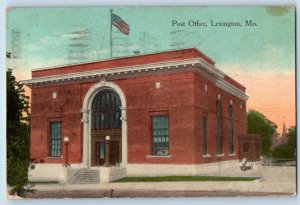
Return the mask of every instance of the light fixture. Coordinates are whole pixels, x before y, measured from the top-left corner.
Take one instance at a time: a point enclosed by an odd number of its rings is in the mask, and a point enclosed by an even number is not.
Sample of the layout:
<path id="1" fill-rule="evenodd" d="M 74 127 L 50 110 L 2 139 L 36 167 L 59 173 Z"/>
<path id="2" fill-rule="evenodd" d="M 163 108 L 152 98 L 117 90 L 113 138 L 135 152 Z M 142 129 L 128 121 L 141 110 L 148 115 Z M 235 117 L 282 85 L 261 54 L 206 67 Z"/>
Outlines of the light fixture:
<path id="1" fill-rule="evenodd" d="M 64 142 L 67 142 L 65 143 L 69 142 L 69 137 L 67 136 L 64 137 Z"/>
<path id="2" fill-rule="evenodd" d="M 106 136 L 105 139 L 105 140 L 109 141 L 110 140 L 110 136 Z"/>

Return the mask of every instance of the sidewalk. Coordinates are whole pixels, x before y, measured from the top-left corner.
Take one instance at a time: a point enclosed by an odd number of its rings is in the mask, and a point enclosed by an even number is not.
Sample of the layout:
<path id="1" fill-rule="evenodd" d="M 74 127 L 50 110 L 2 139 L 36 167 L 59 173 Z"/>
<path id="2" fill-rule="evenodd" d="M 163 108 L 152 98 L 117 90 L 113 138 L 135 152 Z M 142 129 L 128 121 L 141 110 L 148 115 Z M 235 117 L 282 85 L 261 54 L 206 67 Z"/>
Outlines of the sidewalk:
<path id="1" fill-rule="evenodd" d="M 295 195 L 296 189 L 296 167 L 263 167 L 259 170 L 248 174 L 258 176 L 263 178 L 252 181 L 231 181 L 227 182 L 217 181 L 178 182 L 132 182 L 96 184 L 90 185 L 78 185 L 70 184 L 62 185 L 58 184 L 46 185 L 37 185 L 33 188 L 37 190 L 36 195 L 34 193 L 27 197 L 40 198 L 37 196 L 49 198 L 54 197 L 62 198 L 67 197 L 71 198 L 86 197 L 142 197 L 177 196 L 242 196 L 281 195 Z"/>

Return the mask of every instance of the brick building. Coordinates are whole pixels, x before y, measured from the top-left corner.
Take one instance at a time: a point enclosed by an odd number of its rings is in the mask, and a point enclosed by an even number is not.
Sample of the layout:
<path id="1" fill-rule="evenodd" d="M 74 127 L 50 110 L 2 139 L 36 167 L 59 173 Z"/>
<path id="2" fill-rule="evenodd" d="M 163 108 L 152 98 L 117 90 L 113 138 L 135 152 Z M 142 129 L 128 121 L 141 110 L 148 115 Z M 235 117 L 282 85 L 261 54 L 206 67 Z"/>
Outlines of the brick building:
<path id="1" fill-rule="evenodd" d="M 31 128 L 30 155 L 31 161 L 35 164 L 34 169 L 30 169 L 30 178 L 34 180 L 48 180 L 70 181 L 76 171 L 93 170 L 101 181 L 110 181 L 125 175 L 184 175 L 208 173 L 214 168 L 207 165 L 223 162 L 238 161 L 238 135 L 247 134 L 246 109 L 246 102 L 248 97 L 245 93 L 245 87 L 231 78 L 214 66 L 214 61 L 193 47 L 179 50 L 117 58 L 80 64 L 32 70 L 32 79 L 24 81 L 31 89 Z M 110 136 L 109 145 L 109 150 L 107 150 L 105 136 Z M 108 157 L 110 167 L 103 166 Z M 66 135 L 70 141 L 64 143 Z"/>

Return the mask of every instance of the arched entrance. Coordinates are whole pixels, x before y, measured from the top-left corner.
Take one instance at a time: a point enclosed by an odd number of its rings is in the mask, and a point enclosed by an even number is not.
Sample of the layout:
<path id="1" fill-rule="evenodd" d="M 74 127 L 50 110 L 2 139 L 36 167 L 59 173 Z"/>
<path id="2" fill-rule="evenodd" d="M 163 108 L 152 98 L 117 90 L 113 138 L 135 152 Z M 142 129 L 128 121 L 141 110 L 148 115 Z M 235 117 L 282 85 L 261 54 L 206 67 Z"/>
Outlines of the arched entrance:
<path id="1" fill-rule="evenodd" d="M 127 163 L 127 133 L 126 110 L 126 104 L 125 95 L 118 85 L 112 82 L 101 81 L 90 88 L 84 98 L 82 109 L 83 137 L 83 141 L 82 160 L 81 167 L 100 166 L 103 164 L 103 154 L 105 154 L 105 147 L 103 150 L 103 143 L 105 139 L 105 136 L 110 135 L 112 143 L 110 144 L 112 152 L 110 156 L 114 159 L 111 165 L 126 167 Z"/>
<path id="2" fill-rule="evenodd" d="M 122 149 L 122 139 L 121 141 L 122 129 L 121 131 L 122 123 L 120 118 L 121 116 L 121 102 L 119 97 L 113 90 L 109 89 L 103 89 L 96 94 L 92 101 L 91 110 L 91 166 L 102 166 L 105 162 L 106 153 L 105 138 L 106 136 L 110 136 L 110 142 L 109 140 L 110 147 L 108 152 L 109 156 L 110 165 L 116 165 L 120 163 L 122 159 L 121 153 Z"/>

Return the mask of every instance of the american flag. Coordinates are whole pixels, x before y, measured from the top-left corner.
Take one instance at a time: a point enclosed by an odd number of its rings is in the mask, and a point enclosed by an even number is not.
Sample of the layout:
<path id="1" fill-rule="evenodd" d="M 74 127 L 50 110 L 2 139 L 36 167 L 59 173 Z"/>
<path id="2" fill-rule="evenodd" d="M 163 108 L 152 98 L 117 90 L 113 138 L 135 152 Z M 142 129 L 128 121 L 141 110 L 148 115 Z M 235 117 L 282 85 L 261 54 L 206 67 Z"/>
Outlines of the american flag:
<path id="1" fill-rule="evenodd" d="M 112 24 L 116 27 L 123 33 L 126 35 L 129 35 L 130 29 L 129 25 L 124 22 L 118 15 L 112 14 L 111 15 Z"/>

